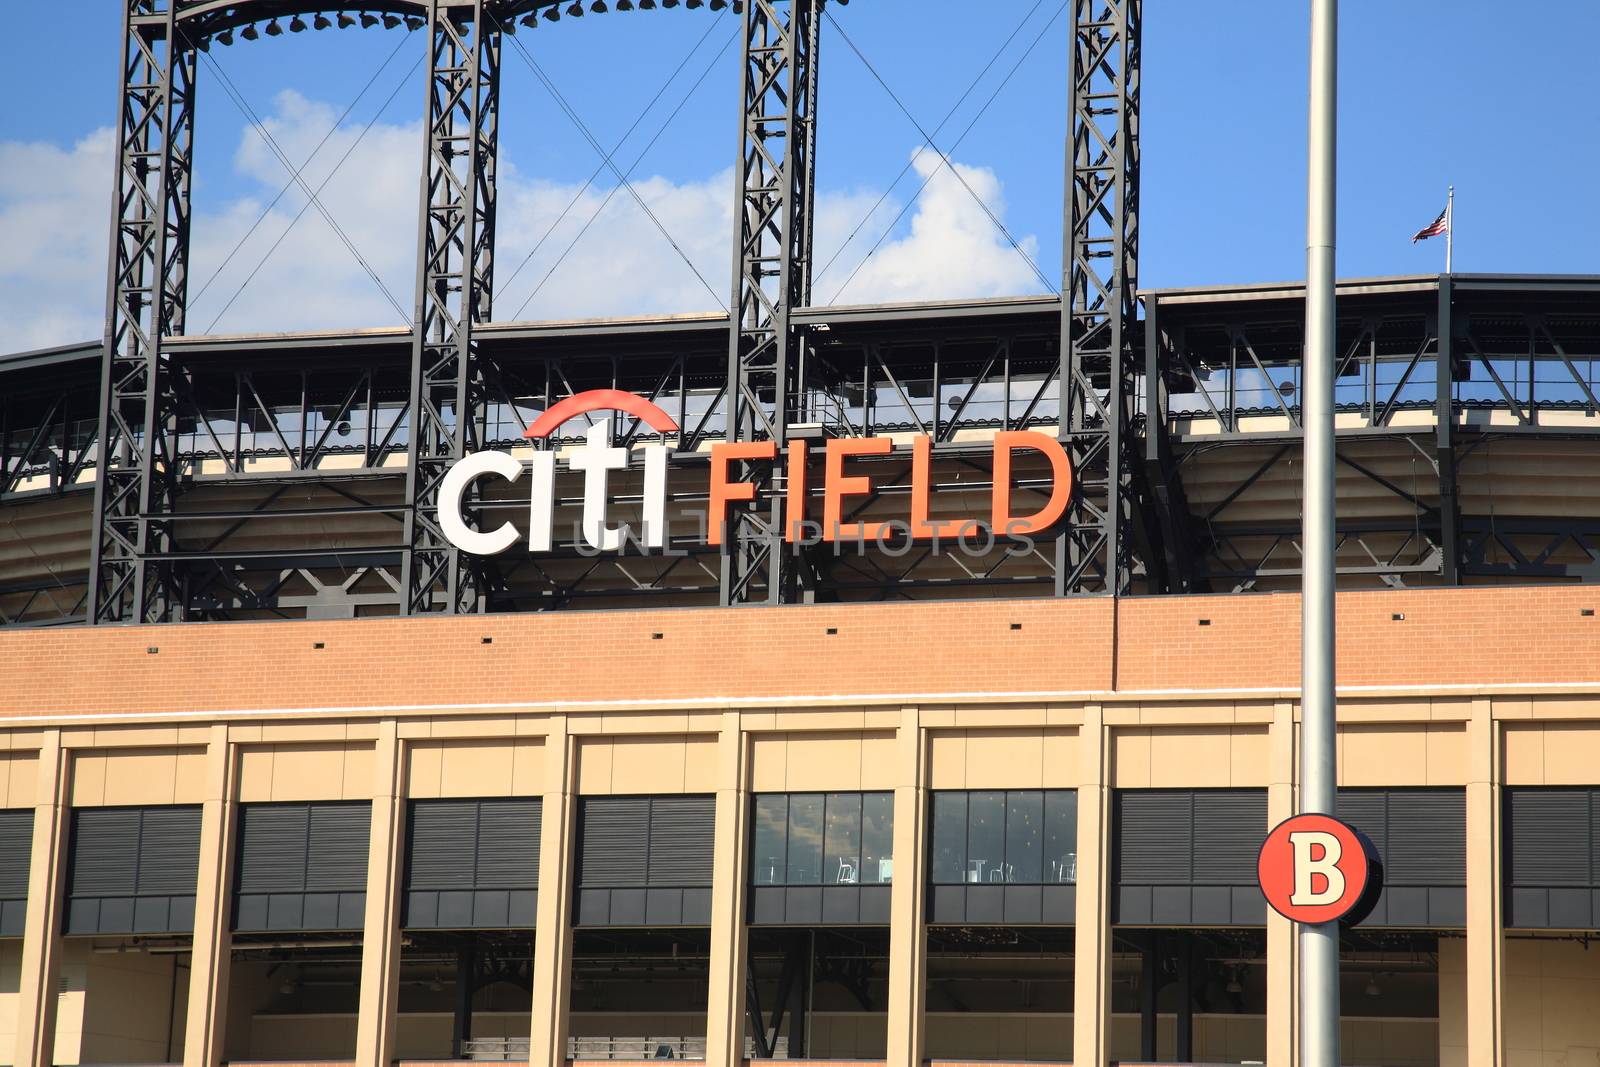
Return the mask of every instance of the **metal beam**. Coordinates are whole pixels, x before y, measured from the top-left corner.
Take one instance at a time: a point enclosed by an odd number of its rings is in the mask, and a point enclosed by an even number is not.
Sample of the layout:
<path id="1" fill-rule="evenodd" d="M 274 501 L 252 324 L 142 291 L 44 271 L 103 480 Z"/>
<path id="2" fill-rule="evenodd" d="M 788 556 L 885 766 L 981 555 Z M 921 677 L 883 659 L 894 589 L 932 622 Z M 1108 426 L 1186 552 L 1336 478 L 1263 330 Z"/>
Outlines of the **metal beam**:
<path id="1" fill-rule="evenodd" d="M 1072 461 L 1076 485 L 1065 528 L 1056 543 L 1057 595 L 1129 592 L 1133 578 L 1131 522 L 1136 461 L 1130 423 L 1137 394 L 1131 344 L 1137 318 L 1139 130 L 1142 0 L 1074 0 L 1070 65 L 1071 114 L 1066 159 L 1065 246 L 1060 351 L 1060 437 Z"/>
<path id="2" fill-rule="evenodd" d="M 1454 444 L 1454 412 L 1453 297 L 1451 276 L 1440 276 L 1436 325 L 1436 449 L 1438 477 L 1441 557 L 1441 575 L 1444 585 L 1460 584 L 1461 547 L 1456 454 Z"/>
<path id="3" fill-rule="evenodd" d="M 805 339 L 791 320 L 792 311 L 810 304 L 818 43 L 823 0 L 748 0 L 743 17 L 739 181 L 733 272 L 733 308 L 729 338 L 726 439 L 730 441 L 773 441 L 782 451 L 804 400 Z M 775 603 L 795 597 L 799 568 L 784 553 L 781 463 L 743 463 L 737 477 L 756 483 L 765 509 L 739 508 L 730 513 L 720 575 L 722 604 Z"/>
<path id="4" fill-rule="evenodd" d="M 427 141 L 419 239 L 419 271 L 412 353 L 409 426 L 411 447 L 407 472 L 406 552 L 402 568 L 402 614 L 487 611 L 490 580 L 485 565 L 450 545 L 438 523 L 438 488 L 450 465 L 478 447 L 484 388 L 473 327 L 490 319 L 496 206 L 496 168 L 501 32 L 486 0 L 456 6 L 433 0 L 429 7 L 429 48 Z"/>
<path id="5" fill-rule="evenodd" d="M 1139 506 L 1142 512 L 1154 511 L 1154 527 L 1150 540 L 1160 542 L 1160 557 L 1145 560 L 1151 592 L 1189 592 L 1196 591 L 1195 539 L 1190 524 L 1189 508 L 1172 447 L 1166 369 L 1172 362 L 1159 322 L 1159 298 L 1151 293 L 1145 297 L 1145 370 L 1144 481 L 1149 499 Z"/>
<path id="6" fill-rule="evenodd" d="M 177 473 L 174 461 L 175 403 L 168 361 L 161 349 L 162 337 L 183 332 L 188 252 L 196 53 L 177 31 L 174 0 L 128 0 L 124 8 L 124 47 L 101 396 L 101 429 L 88 614 L 92 622 L 160 622 L 181 617 L 183 600 L 171 570 L 147 557 L 172 550 L 171 530 L 161 517 L 174 511 Z"/>

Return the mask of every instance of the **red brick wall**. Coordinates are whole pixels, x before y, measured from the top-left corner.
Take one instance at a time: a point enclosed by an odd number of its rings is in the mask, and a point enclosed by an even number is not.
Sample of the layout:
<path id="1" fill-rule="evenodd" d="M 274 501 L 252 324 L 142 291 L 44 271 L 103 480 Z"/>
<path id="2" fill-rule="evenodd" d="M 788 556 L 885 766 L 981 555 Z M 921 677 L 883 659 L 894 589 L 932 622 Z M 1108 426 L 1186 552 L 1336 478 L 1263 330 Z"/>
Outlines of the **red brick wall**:
<path id="1" fill-rule="evenodd" d="M 128 712 L 158 713 L 459 704 L 740 699 L 808 696 L 1292 688 L 1298 680 L 1299 602 L 1294 594 L 1163 598 L 990 600 L 771 608 L 532 614 L 446 619 L 404 619 L 37 630 L 0 633 L 0 716 Z M 1356 592 L 1339 596 L 1339 681 L 1345 686 L 1579 683 L 1600 680 L 1600 619 L 1580 612 L 1600 605 L 1600 589 L 1542 587 Z"/>
<path id="2" fill-rule="evenodd" d="M 1600 608 L 1600 590 L 1575 585 L 1348 592 L 1338 597 L 1338 684 L 1351 687 L 1583 683 L 1600 681 L 1600 616 L 1582 616 L 1582 610 Z M 1297 594 L 1125 599 L 1119 604 L 1117 688 L 1132 690 L 1186 688 L 1295 688 L 1299 677 L 1300 602 Z"/>

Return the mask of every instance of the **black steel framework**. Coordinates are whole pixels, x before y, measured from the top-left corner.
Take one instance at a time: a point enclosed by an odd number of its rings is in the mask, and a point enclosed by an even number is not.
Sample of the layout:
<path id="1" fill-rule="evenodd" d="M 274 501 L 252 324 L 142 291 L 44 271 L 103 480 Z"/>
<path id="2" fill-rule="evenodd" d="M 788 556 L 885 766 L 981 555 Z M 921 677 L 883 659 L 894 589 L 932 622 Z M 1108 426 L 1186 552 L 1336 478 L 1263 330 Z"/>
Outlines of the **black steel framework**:
<path id="1" fill-rule="evenodd" d="M 212 3 L 178 0 L 127 0 L 121 167 L 106 339 L 101 449 L 88 609 L 92 621 L 157 621 L 188 617 L 203 604 L 260 601 L 260 588 L 221 544 L 196 552 L 177 533 L 187 474 L 177 457 L 185 413 L 199 409 L 181 363 L 164 346 L 182 335 L 188 243 L 190 147 L 197 53 L 218 36 L 255 22 L 317 12 L 321 5 L 294 0 Z M 425 25 L 430 38 L 426 168 L 419 234 L 417 296 L 405 425 L 391 423 L 389 440 L 407 449 L 398 564 L 384 567 L 385 582 L 398 585 L 400 612 L 472 612 L 515 606 L 505 576 L 448 545 L 437 520 L 437 490 L 447 466 L 483 443 L 500 373 L 474 337 L 491 315 L 501 33 L 520 16 L 561 13 L 550 0 L 380 0 L 340 6 L 343 26 L 379 25 L 400 15 Z M 1083 492 L 1057 548 L 1057 593 L 1127 591 L 1134 568 L 1127 535 L 1131 466 L 1124 461 L 1133 399 L 1129 340 L 1135 310 L 1139 0 L 1075 4 L 1066 287 L 1055 385 L 1062 437 L 1072 451 Z M 794 318 L 809 303 L 819 40 L 824 0 L 751 0 L 742 7 L 741 124 L 733 299 L 722 405 L 726 440 L 787 442 L 800 426 L 813 436 L 851 432 L 841 377 L 811 355 L 810 335 Z M 737 511 L 717 570 L 720 603 L 776 602 L 830 595 L 818 560 L 783 550 L 782 465 L 752 462 L 741 474 L 761 484 L 767 504 Z M 279 435 L 296 471 L 313 469 L 325 435 L 308 450 Z M 197 424 L 218 452 L 228 451 L 202 411 Z M 364 390 L 358 381 L 333 421 L 339 423 Z"/>
<path id="2" fill-rule="evenodd" d="M 166 517 L 175 509 L 177 490 L 171 443 L 174 397 L 161 339 L 183 332 L 189 235 L 196 52 L 180 38 L 176 5 L 172 0 L 129 0 L 125 9 L 122 91 L 117 128 L 117 172 L 104 355 L 101 449 L 89 605 L 91 621 L 165 622 L 180 615 L 181 595 L 164 557 L 173 541 Z"/>
<path id="3" fill-rule="evenodd" d="M 1066 170 L 1067 225 L 1065 230 L 1060 374 L 1062 405 L 1059 434 L 1072 460 L 1077 492 L 1057 547 L 1056 593 L 1120 593 L 1130 592 L 1136 565 L 1131 542 L 1136 464 L 1132 462 L 1132 420 L 1138 393 L 1132 344 L 1137 316 L 1139 153 L 1139 93 L 1141 62 L 1142 0 L 1074 0 L 1070 70 L 1071 111 Z"/>
<path id="4" fill-rule="evenodd" d="M 0 625 L 354 614 L 541 610 L 596 605 L 750 603 L 1027 592 L 1061 595 L 1277 588 L 1298 581 L 1295 509 L 1271 506 L 1271 490 L 1297 452 L 1301 300 L 1293 286 L 1141 295 L 1137 286 L 1141 0 L 1073 0 L 1062 280 L 1065 296 L 887 308 L 809 307 L 821 0 L 753 0 L 741 6 L 741 112 L 731 313 L 636 323 L 548 326 L 491 322 L 501 35 L 564 10 L 552 0 L 375 0 L 337 5 L 341 27 L 407 24 L 429 35 L 426 136 L 413 328 L 269 340 L 184 337 L 196 72 L 202 51 L 251 25 L 325 11 L 317 0 L 126 0 L 116 189 L 103 345 L 0 358 L 0 497 L 11 510 L 0 533 Z M 1497 472 L 1514 468 L 1529 441 L 1595 442 L 1600 326 L 1595 279 L 1453 276 L 1350 285 L 1341 293 L 1340 468 L 1385 505 L 1341 516 L 1341 572 L 1348 581 L 1600 580 L 1600 518 L 1496 505 Z M 761 487 L 760 505 L 736 511 L 722 551 L 675 525 L 667 557 L 592 558 L 568 535 L 549 554 L 484 561 L 454 551 L 439 531 L 436 490 L 447 465 L 474 448 L 514 446 L 539 410 L 597 386 L 637 391 L 668 408 L 683 429 L 664 437 L 627 418 L 612 421 L 617 442 L 661 441 L 675 448 L 674 516 L 704 510 L 704 445 L 719 440 L 774 443 L 780 462 L 751 462 L 738 474 Z M 782 544 L 787 483 L 781 450 L 792 441 L 902 432 L 930 435 L 937 491 L 982 496 L 987 431 L 1031 428 L 1057 434 L 1072 456 L 1078 492 L 1058 535 L 1032 553 L 973 558 L 909 543 L 896 552 L 792 551 Z M 912 459 L 902 451 L 859 463 L 875 484 L 847 518 L 892 516 L 910 491 Z M 53 541 L 47 557 L 15 523 L 81 514 L 90 485 L 95 499 L 84 561 Z M 497 522 L 517 503 L 479 495 L 478 513 Z M 636 470 L 618 479 L 617 506 L 636 504 Z M 4 563 L 11 541 L 39 563 Z M 573 509 L 579 493 L 563 482 L 557 507 Z"/>
<path id="5" fill-rule="evenodd" d="M 403 613 L 487 611 L 489 567 L 454 548 L 446 539 L 437 519 L 437 490 L 450 465 L 480 446 L 474 430 L 483 407 L 483 378 L 473 337 L 473 326 L 490 318 L 492 304 L 501 28 L 492 5 L 483 0 L 449 7 L 431 0 L 428 15 L 430 33 L 426 164 L 419 250 L 420 270 L 413 344 L 410 425 L 413 429 L 406 489 L 406 554 L 402 569 Z"/>
<path id="6" fill-rule="evenodd" d="M 729 340 L 727 441 L 770 441 L 784 449 L 806 396 L 805 337 L 794 329 L 790 314 L 810 303 L 819 31 L 824 0 L 750 0 L 744 16 L 741 85 L 742 105 L 733 300 Z M 731 517 L 721 569 L 722 603 L 778 602 L 794 596 L 797 565 L 783 549 L 784 512 L 780 494 L 774 491 L 766 508 L 738 509 Z M 777 464 L 745 464 L 741 476 L 775 491 L 783 485 Z"/>
<path id="7" fill-rule="evenodd" d="M 1340 295 L 1341 581 L 1347 585 L 1600 580 L 1600 517 L 1585 507 L 1581 481 L 1600 442 L 1600 279 L 1457 276 L 1347 282 Z M 189 619 L 359 614 L 397 610 L 402 562 L 411 334 L 282 339 L 165 339 L 174 366 L 172 454 L 183 481 L 182 508 L 168 516 Z M 1134 587 L 1149 592 L 1293 589 L 1299 569 L 1294 496 L 1302 303 L 1296 286 L 1259 286 L 1228 290 L 1144 293 L 1140 447 L 1146 485 L 1132 504 L 1138 524 L 1157 528 L 1162 557 Z M 925 433 L 934 438 L 936 493 L 985 497 L 985 433 L 1057 425 L 1057 301 L 1034 298 L 943 307 L 803 309 L 794 314 L 853 434 Z M 86 346 L 0 358 L 0 625 L 83 621 L 90 546 L 85 539 L 97 443 L 99 349 Z M 683 512 L 705 507 L 703 444 L 718 439 L 726 413 L 726 318 L 710 315 L 657 322 L 560 326 L 482 324 L 478 334 L 482 365 L 494 367 L 474 433 L 491 448 L 514 447 L 535 412 L 586 388 L 622 388 L 655 398 L 682 426 L 669 504 Z M 721 559 L 688 523 L 672 527 L 673 556 L 586 556 L 567 534 L 550 554 L 506 557 L 492 600 L 494 610 L 718 603 Z M 839 599 L 1049 593 L 1055 580 L 1047 542 L 1033 556 L 939 557 L 916 545 L 901 554 L 830 552 L 816 556 L 816 596 Z M 868 465 L 875 487 L 861 507 L 876 517 L 904 514 L 912 464 L 903 451 Z M 494 523 L 527 507 L 511 498 L 482 501 L 481 512 Z M 617 419 L 614 437 L 630 444 L 651 434 L 631 419 Z M 574 514 L 582 488 L 558 484 L 558 510 Z M 635 482 L 618 479 L 616 506 L 627 509 Z"/>
<path id="8" fill-rule="evenodd" d="M 1390 503 L 1385 515 L 1364 515 L 1342 504 L 1339 523 L 1340 573 L 1396 586 L 1498 579 L 1592 581 L 1600 576 L 1600 522 L 1590 515 L 1528 512 L 1517 498 L 1530 491 L 1513 480 L 1495 481 L 1495 461 L 1536 436 L 1545 447 L 1583 448 L 1594 439 L 1600 389 L 1593 361 L 1600 348 L 1600 304 L 1594 279 L 1447 277 L 1342 284 L 1339 300 L 1338 458 L 1344 498 L 1371 493 Z M 1298 287 L 1279 286 L 1195 294 L 1145 294 L 1146 410 L 1161 413 L 1161 425 L 1145 436 L 1149 513 L 1170 534 L 1164 541 L 1173 591 L 1252 590 L 1299 578 L 1298 511 L 1288 507 L 1268 519 L 1248 515 L 1267 485 L 1298 459 L 1302 302 Z M 1190 504 L 1199 482 L 1195 467 L 1234 461 L 1226 494 Z M 1483 502 L 1463 514 L 1463 484 Z"/>

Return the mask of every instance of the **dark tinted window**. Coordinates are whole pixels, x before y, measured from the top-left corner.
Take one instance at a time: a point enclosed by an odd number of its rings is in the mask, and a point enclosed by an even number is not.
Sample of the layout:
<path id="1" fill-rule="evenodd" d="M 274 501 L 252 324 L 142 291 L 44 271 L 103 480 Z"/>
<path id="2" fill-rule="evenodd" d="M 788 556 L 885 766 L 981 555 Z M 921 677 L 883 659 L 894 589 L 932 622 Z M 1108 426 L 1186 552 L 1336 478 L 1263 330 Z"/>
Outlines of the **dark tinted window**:
<path id="1" fill-rule="evenodd" d="M 786 884 L 797 885 L 819 884 L 821 879 L 823 815 L 825 802 L 823 795 L 798 795 L 790 797 L 788 833 L 788 858 Z"/>
<path id="2" fill-rule="evenodd" d="M 888 793 L 870 793 L 862 797 L 862 842 L 863 861 L 861 881 L 870 884 L 886 884 L 892 880 L 893 827 L 893 795 Z"/>
<path id="3" fill-rule="evenodd" d="M 934 884 L 1038 884 L 1076 882 L 1076 795 L 1070 790 L 1017 790 L 1013 791 L 941 791 L 933 793 L 931 874 Z"/>
<path id="4" fill-rule="evenodd" d="M 892 878 L 893 798 L 889 793 L 837 793 L 829 794 L 759 794 L 754 798 L 750 878 L 755 885 L 825 885 L 887 884 Z"/>
<path id="5" fill-rule="evenodd" d="M 783 794 L 766 794 L 755 797 L 753 838 L 751 858 L 753 884 L 774 885 L 783 884 L 786 873 L 786 855 L 788 796 Z"/>

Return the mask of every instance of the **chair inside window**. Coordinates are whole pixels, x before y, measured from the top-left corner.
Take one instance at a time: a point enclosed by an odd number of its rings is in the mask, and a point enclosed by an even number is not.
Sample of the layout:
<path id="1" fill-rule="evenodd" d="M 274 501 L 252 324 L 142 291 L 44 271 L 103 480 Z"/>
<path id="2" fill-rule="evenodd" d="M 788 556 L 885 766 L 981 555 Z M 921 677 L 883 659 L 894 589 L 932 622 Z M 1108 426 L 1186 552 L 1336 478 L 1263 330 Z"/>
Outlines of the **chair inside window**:
<path id="1" fill-rule="evenodd" d="M 852 860 L 840 859 L 836 878 L 836 884 L 855 884 L 858 880 L 858 867 Z"/>

